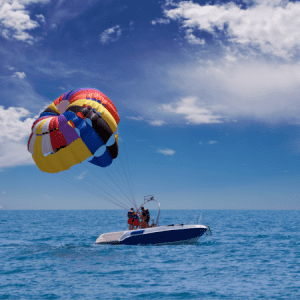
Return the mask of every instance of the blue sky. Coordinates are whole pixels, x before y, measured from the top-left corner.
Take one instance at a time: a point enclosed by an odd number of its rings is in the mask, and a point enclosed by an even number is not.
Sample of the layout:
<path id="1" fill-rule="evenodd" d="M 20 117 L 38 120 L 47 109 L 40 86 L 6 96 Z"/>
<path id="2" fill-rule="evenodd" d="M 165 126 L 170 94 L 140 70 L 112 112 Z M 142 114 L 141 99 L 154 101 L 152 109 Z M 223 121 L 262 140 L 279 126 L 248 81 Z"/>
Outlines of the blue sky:
<path id="1" fill-rule="evenodd" d="M 300 35 L 300 3 L 296 1 L 267 0 L 209 1 L 104 0 L 100 1 L 28 0 L 0 1 L 0 209 L 114 209 L 118 207 L 105 200 L 103 194 L 108 193 L 118 199 L 119 184 L 110 179 L 119 174 L 118 167 L 124 166 L 126 173 L 118 179 L 132 182 L 136 201 L 141 204 L 144 195 L 154 194 L 165 209 L 300 209 L 300 186 L 299 165 L 300 153 L 299 114 L 300 66 L 299 57 Z M 120 155 L 108 171 L 92 167 L 86 162 L 57 175 L 43 173 L 35 165 L 26 145 L 32 123 L 41 111 L 64 92 L 81 87 L 97 88 L 113 101 L 119 111 Z M 106 182 L 97 186 L 102 179 Z"/>

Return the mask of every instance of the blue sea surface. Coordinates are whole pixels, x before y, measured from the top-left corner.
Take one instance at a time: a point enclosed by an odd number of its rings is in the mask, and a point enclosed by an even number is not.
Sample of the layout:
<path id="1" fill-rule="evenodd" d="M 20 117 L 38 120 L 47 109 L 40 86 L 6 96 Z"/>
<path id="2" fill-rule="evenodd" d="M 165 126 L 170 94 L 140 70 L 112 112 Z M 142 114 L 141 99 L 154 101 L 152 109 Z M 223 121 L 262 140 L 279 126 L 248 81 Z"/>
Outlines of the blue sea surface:
<path id="1" fill-rule="evenodd" d="M 203 235 L 195 245 L 153 246 L 95 245 L 95 240 L 102 233 L 127 229 L 127 212 L 118 210 L 113 211 L 93 210 L 71 211 L 23 211 L 1 210 L 0 218 L 0 299 L 223 299 L 300 299 L 300 211 L 210 210 L 200 211 L 182 210 L 162 210 L 161 215 L 161 225 L 186 222 L 194 215 L 203 215 L 205 224 L 211 226 L 212 236 Z"/>

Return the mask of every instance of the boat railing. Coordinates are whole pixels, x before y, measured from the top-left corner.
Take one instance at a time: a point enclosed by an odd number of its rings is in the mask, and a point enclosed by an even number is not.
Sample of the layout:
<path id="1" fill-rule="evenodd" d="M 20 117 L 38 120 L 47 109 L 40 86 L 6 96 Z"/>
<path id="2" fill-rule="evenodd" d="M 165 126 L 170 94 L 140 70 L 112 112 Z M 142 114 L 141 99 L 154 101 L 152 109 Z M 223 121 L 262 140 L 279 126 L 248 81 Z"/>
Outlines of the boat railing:
<path id="1" fill-rule="evenodd" d="M 186 224 L 188 225 L 193 219 L 194 221 L 195 222 L 192 224 L 197 224 L 201 225 L 206 226 L 207 230 L 206 231 L 206 235 L 212 235 L 212 234 L 211 230 L 209 226 L 204 224 L 204 216 L 201 214 L 200 216 L 196 215 L 192 216 L 188 222 Z"/>
<path id="2" fill-rule="evenodd" d="M 204 225 L 207 227 L 206 234 L 207 236 L 211 236 L 212 234 L 212 232 L 209 226 L 208 225 Z"/>

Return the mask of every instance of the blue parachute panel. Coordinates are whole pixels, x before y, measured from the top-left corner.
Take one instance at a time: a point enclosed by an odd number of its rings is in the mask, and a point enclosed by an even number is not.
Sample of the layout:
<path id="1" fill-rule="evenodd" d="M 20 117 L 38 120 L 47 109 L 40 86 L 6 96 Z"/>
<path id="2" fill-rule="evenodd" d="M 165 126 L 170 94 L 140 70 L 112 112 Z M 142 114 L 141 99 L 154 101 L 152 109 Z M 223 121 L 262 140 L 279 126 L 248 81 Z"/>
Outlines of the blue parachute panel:
<path id="1" fill-rule="evenodd" d="M 103 167 L 107 167 L 108 166 L 112 163 L 113 159 L 107 148 L 104 153 L 100 156 L 99 157 L 95 157 L 90 161 L 89 162 L 95 165 Z"/>

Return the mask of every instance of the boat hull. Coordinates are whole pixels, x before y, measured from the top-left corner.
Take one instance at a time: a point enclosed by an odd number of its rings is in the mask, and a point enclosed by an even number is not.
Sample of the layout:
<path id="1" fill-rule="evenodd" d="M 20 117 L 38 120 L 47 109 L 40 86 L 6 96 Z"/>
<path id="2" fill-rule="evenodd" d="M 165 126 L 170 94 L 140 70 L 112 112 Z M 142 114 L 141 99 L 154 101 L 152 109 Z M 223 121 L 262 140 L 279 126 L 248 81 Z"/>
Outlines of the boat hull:
<path id="1" fill-rule="evenodd" d="M 112 244 L 135 245 L 168 245 L 187 244 L 191 244 L 196 243 L 199 238 L 207 231 L 207 227 L 203 225 L 185 225 L 181 224 L 179 225 L 161 226 L 157 227 L 142 229 L 125 231 L 123 232 L 107 233 L 103 234 L 96 240 L 96 244 Z"/>
<path id="2" fill-rule="evenodd" d="M 197 242 L 200 236 L 201 236 L 206 232 L 207 228 L 190 228 L 186 229 L 177 229 L 165 231 L 161 231 L 150 233 L 144 233 L 139 235 L 135 235 L 128 237 L 120 242 L 120 244 L 131 245 L 169 245 L 188 244 L 192 244 Z"/>

